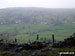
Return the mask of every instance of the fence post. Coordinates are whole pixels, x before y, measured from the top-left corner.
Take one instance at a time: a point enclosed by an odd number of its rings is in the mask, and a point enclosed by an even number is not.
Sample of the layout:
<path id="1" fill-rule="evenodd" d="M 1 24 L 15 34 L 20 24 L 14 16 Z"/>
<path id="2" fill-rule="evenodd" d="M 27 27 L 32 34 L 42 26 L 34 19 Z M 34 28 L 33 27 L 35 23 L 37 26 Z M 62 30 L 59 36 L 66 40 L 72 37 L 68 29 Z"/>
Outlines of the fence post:
<path id="1" fill-rule="evenodd" d="M 35 40 L 39 40 L 39 35 L 37 33 L 37 39 Z"/>
<path id="2" fill-rule="evenodd" d="M 53 45 L 55 41 L 54 35 L 53 33 L 52 35 Z"/>

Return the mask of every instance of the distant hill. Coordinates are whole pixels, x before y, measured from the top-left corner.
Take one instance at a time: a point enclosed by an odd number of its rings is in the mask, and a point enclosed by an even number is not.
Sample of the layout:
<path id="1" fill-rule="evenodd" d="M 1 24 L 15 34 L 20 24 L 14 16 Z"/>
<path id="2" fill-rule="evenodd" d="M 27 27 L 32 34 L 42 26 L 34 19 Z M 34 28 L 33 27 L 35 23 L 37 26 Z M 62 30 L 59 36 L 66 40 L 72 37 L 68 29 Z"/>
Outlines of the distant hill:
<path id="1" fill-rule="evenodd" d="M 62 9 L 57 9 L 53 8 L 55 9 L 51 8 L 40 8 L 28 7 L 22 8 L 24 7 L 19 7 L 17 8 L 8 8 L 0 9 L 0 24 L 46 24 L 55 25 L 64 24 L 68 24 L 75 23 L 75 9 L 70 9 L 68 8 L 64 9 L 60 8 Z"/>

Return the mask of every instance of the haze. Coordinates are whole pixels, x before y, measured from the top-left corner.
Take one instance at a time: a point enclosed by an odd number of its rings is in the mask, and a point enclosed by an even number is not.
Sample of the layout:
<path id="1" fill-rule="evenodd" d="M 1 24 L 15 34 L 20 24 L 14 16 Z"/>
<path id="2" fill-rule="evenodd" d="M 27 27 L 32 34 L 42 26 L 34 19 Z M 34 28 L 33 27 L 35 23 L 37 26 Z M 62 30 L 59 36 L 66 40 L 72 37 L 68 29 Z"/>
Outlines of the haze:
<path id="1" fill-rule="evenodd" d="M 0 0 L 0 8 L 4 8 L 13 7 L 37 7 L 50 8 L 75 8 L 75 0 Z"/>

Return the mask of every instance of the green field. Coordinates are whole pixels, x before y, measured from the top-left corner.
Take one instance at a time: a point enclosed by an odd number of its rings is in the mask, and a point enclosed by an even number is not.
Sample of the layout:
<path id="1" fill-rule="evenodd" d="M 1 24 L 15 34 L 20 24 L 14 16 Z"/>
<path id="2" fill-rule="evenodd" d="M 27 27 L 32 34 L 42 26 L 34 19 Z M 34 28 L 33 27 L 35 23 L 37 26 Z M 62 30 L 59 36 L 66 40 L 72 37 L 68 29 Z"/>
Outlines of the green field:
<path id="1" fill-rule="evenodd" d="M 75 31 L 75 24 L 71 24 L 59 25 L 53 25 L 39 24 L 11 24 L 7 25 L 0 25 L 0 33 L 4 33 L 2 34 L 7 33 L 9 34 L 9 38 L 8 36 L 6 37 L 5 36 L 1 37 L 0 38 L 6 38 L 12 39 L 16 38 L 22 42 L 25 42 L 29 40 L 36 40 L 36 36 L 38 33 L 40 38 L 44 38 L 51 39 L 51 35 L 54 34 L 55 34 L 55 39 L 58 40 L 64 40 L 64 38 L 66 38 L 73 34 Z"/>

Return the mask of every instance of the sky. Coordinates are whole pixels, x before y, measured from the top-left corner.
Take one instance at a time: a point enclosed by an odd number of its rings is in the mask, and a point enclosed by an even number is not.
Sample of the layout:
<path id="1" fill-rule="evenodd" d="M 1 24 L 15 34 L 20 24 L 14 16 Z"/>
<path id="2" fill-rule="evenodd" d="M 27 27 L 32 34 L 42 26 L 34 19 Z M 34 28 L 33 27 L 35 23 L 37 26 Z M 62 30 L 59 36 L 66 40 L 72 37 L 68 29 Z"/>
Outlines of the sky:
<path id="1" fill-rule="evenodd" d="M 0 0 L 0 8 L 4 8 L 13 7 L 37 7 L 50 8 L 75 8 L 75 0 Z"/>

